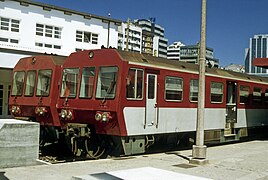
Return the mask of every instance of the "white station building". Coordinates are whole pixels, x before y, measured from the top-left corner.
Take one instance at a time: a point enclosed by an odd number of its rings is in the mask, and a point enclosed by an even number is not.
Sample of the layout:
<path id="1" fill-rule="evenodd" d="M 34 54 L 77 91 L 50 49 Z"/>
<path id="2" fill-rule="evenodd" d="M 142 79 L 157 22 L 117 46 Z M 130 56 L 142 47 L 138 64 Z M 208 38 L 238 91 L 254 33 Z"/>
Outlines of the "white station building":
<path id="1" fill-rule="evenodd" d="M 121 24 L 121 21 L 105 17 L 97 16 L 92 14 L 84 13 L 44 4 L 31 1 L 19 0 L 0 0 L 0 46 L 1 50 L 0 57 L 0 64 L 1 66 L 13 68 L 19 58 L 28 55 L 39 53 L 57 54 L 66 56 L 77 50 L 88 49 L 98 49 L 102 46 L 117 47 L 118 33 L 118 28 Z"/>
<path id="2" fill-rule="evenodd" d="M 10 87 L 10 82 L 12 78 L 12 69 L 20 58 L 28 56 L 42 54 L 46 53 L 67 56 L 72 52 L 87 49 L 100 49 L 102 46 L 107 47 L 118 47 L 118 27 L 121 26 L 122 21 L 108 17 L 104 17 L 72 10 L 28 0 L 0 0 L 0 118 L 9 118 L 8 107 L 8 95 Z"/>

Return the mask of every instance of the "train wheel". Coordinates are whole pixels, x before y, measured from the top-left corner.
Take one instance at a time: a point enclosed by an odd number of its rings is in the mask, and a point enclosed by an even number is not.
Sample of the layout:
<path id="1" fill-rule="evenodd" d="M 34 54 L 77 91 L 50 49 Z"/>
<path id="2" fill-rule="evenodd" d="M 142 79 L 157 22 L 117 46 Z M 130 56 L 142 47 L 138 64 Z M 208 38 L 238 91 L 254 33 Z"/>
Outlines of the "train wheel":
<path id="1" fill-rule="evenodd" d="M 97 143 L 102 141 L 98 141 L 92 142 L 93 141 L 89 138 L 86 138 L 85 141 L 85 149 L 89 157 L 93 159 L 98 159 L 105 155 L 106 150 L 105 149 L 103 145 L 102 147 L 102 143 L 99 144 Z"/>

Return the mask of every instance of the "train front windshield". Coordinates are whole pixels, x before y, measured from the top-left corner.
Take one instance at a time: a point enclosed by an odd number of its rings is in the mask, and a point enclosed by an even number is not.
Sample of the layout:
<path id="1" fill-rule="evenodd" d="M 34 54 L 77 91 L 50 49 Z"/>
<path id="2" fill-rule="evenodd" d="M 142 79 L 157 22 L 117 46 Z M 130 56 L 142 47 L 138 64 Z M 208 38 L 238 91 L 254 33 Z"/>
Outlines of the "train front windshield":
<path id="1" fill-rule="evenodd" d="M 14 96 L 21 96 L 23 91 L 24 83 L 25 76 L 25 72 L 21 71 L 16 71 L 18 72 L 14 72 L 13 79 L 12 90 L 11 95 Z"/>
<path id="2" fill-rule="evenodd" d="M 115 97 L 116 85 L 118 73 L 118 67 L 100 67 L 99 70 L 97 82 L 96 94 L 96 98 L 113 98 Z M 79 68 L 67 68 L 63 70 L 63 75 L 62 80 L 60 97 L 66 97 L 75 98 L 77 93 L 78 86 Z M 82 78 L 79 95 L 80 98 L 90 98 L 92 97 L 93 87 L 95 76 L 95 68 L 91 67 L 87 67 L 89 68 L 83 68 L 82 74 Z"/>
<path id="3" fill-rule="evenodd" d="M 38 80 L 37 85 L 36 96 L 49 96 L 51 84 L 52 72 L 52 70 L 39 70 L 38 75 Z"/>
<path id="4" fill-rule="evenodd" d="M 118 67 L 100 67 L 98 77 L 97 87 L 96 92 L 96 98 L 114 98 L 115 96 L 116 88 L 116 84 L 118 73 Z"/>
<path id="5" fill-rule="evenodd" d="M 73 98 L 76 97 L 77 88 L 78 86 L 78 82 L 79 68 L 67 68 L 63 70 L 63 75 L 62 79 L 61 90 L 60 97 L 69 97 Z"/>
<path id="6" fill-rule="evenodd" d="M 36 70 L 30 70 L 26 73 L 23 71 L 18 71 L 14 72 L 13 79 L 11 96 L 22 96 L 24 86 L 24 82 L 26 79 L 24 96 L 28 96 L 31 97 L 34 95 L 34 91 L 36 84 Z M 38 75 L 37 77 L 38 79 L 36 91 L 36 96 L 49 96 L 51 84 L 52 74 L 52 70 L 50 69 L 46 70 L 40 70 L 38 71 Z"/>

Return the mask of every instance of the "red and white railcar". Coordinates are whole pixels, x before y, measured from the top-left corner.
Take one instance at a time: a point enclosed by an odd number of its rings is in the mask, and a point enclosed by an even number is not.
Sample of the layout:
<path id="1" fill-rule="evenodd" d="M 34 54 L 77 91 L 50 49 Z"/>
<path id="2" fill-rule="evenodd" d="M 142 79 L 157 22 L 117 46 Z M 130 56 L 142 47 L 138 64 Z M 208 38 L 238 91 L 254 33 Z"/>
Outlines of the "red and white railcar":
<path id="1" fill-rule="evenodd" d="M 66 57 L 49 55 L 41 55 L 39 56 L 28 57 L 20 59 L 16 65 L 13 70 L 13 77 L 12 82 L 11 95 L 9 101 L 9 107 L 10 111 L 14 117 L 21 119 L 25 119 L 35 121 L 40 123 L 41 127 L 61 127 L 58 114 L 57 113 L 56 104 L 59 92 L 58 83 L 61 77 L 61 67 Z"/>
<path id="2" fill-rule="evenodd" d="M 198 83 L 198 66 L 194 64 L 173 61 L 148 55 L 111 49 L 103 49 L 99 50 L 89 50 L 73 53 L 67 58 L 63 65 L 63 73 L 59 100 L 57 104 L 61 122 L 66 128 L 67 134 L 72 137 L 73 146 L 76 152 L 81 146 L 76 143 L 85 141 L 85 148 L 98 158 L 103 152 L 102 148 L 111 149 L 122 149 L 124 154 L 144 153 L 149 146 L 164 143 L 168 146 L 172 143 L 176 145 L 180 143 L 182 139 L 194 139 L 196 127 Z M 205 142 L 214 141 L 223 142 L 231 140 L 238 140 L 242 137 L 250 135 L 252 129 L 262 127 L 267 128 L 268 122 L 268 79 L 214 68 L 206 68 L 205 126 Z"/>

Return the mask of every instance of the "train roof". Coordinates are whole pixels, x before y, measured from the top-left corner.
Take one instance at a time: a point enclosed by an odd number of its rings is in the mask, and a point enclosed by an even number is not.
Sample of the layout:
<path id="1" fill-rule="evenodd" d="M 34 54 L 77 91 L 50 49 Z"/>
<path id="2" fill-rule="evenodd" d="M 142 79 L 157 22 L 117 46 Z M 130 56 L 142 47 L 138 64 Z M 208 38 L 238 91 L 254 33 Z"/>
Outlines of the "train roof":
<path id="1" fill-rule="evenodd" d="M 199 65 L 196 64 L 183 62 L 175 60 L 169 60 L 164 58 L 156 57 L 147 54 L 143 54 L 132 52 L 123 51 L 117 50 L 118 54 L 121 56 L 122 60 L 151 67 L 167 68 L 170 69 L 177 70 L 194 73 L 198 73 L 199 69 Z M 210 68 L 206 67 L 206 74 L 208 75 L 222 77 L 233 79 L 239 79 L 247 81 L 252 81 L 263 82 L 268 83 L 268 79 L 267 77 L 263 77 L 241 73 L 233 71 L 215 68 Z"/>
<path id="2" fill-rule="evenodd" d="M 65 56 L 51 55 L 39 55 L 37 56 L 33 56 L 21 58 L 16 65 L 15 64 L 14 70 L 19 69 L 26 69 L 34 64 L 38 65 L 38 68 L 44 67 L 45 68 L 51 66 L 63 65 L 64 62 L 66 58 Z"/>

